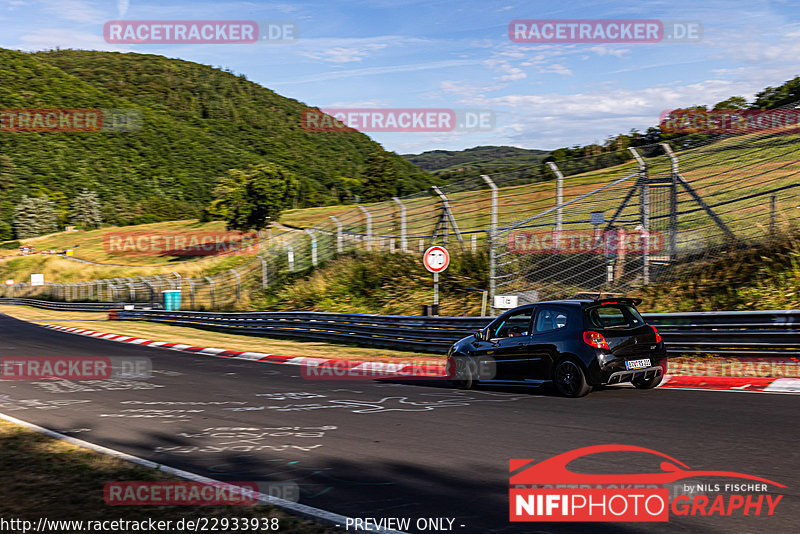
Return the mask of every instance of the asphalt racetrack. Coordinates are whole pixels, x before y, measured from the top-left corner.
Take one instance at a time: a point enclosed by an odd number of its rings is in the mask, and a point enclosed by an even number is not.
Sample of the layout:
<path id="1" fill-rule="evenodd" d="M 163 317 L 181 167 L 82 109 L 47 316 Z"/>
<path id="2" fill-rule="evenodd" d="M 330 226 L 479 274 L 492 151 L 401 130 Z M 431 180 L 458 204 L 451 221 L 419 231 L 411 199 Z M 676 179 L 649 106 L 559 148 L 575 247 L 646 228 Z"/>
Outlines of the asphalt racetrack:
<path id="1" fill-rule="evenodd" d="M 234 481 L 295 482 L 301 487 L 300 503 L 355 518 L 410 518 L 412 527 L 421 518 L 451 519 L 453 533 L 550 532 L 796 532 L 800 514 L 800 396 L 737 392 L 666 390 L 605 389 L 580 399 L 562 399 L 545 391 L 484 388 L 472 391 L 456 391 L 443 382 L 421 381 L 400 382 L 305 380 L 297 366 L 241 361 L 123 344 L 57 332 L 0 315 L 0 356 L 103 356 L 151 358 L 152 378 L 96 381 L 0 381 L 0 412 L 90 442 L 220 480 Z M 611 443 L 635 445 L 662 451 L 695 469 L 743 472 L 774 480 L 787 486 L 773 516 L 671 516 L 669 523 L 509 523 L 509 459 L 522 458 L 542 460 L 581 447 Z M 591 472 L 624 473 L 658 471 L 659 462 L 647 454 L 608 453 L 602 462 L 588 458 L 574 468 Z"/>

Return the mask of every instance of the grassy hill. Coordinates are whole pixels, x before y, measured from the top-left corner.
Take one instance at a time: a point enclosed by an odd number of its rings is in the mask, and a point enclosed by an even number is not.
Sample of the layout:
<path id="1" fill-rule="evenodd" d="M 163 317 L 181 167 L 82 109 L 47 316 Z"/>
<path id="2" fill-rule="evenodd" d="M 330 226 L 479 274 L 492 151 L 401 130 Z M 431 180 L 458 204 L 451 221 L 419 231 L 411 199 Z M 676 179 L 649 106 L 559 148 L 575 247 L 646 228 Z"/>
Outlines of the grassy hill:
<path id="1" fill-rule="evenodd" d="M 75 258 L 95 263 L 88 264 L 58 255 L 39 255 L 19 256 L 17 250 L 2 250 L 0 256 L 0 280 L 28 281 L 31 273 L 43 273 L 47 282 L 76 282 L 97 279 L 167 274 L 175 272 L 185 277 L 197 277 L 213 275 L 224 270 L 238 267 L 254 261 L 253 255 L 237 254 L 198 256 L 135 255 L 109 252 L 104 244 L 106 236 L 133 233 L 139 235 L 184 232 L 215 232 L 224 230 L 225 224 L 219 221 L 204 223 L 194 220 L 180 220 L 123 227 L 109 227 L 88 231 L 60 232 L 34 238 L 21 240 L 22 244 L 35 246 L 36 251 L 73 249 Z"/>
<path id="2" fill-rule="evenodd" d="M 394 153 L 389 153 L 365 135 L 354 131 L 315 133 L 300 129 L 300 115 L 308 105 L 285 97 L 234 74 L 203 65 L 154 55 L 66 50 L 29 53 L 0 49 L 0 108 L 132 108 L 142 111 L 142 131 L 121 133 L 26 133 L 0 132 L 0 219 L 10 221 L 12 209 L 23 195 L 48 196 L 65 216 L 72 198 L 85 187 L 98 192 L 108 221 L 115 222 L 141 222 L 196 217 L 211 198 L 215 178 L 234 168 L 245 168 L 251 164 L 273 162 L 295 172 L 303 182 L 294 204 L 298 207 L 338 202 L 361 179 L 366 158 L 372 153 L 383 153 L 397 168 L 397 193 L 403 194 L 425 188 L 435 179 Z"/>

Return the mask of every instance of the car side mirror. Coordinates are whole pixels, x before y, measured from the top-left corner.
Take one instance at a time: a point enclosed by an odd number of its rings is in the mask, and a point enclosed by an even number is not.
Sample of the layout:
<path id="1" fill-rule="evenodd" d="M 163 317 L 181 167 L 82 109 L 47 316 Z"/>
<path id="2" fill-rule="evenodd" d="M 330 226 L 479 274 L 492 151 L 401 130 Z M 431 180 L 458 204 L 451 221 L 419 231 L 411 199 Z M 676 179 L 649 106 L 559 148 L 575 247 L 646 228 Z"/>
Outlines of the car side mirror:
<path id="1" fill-rule="evenodd" d="M 475 341 L 476 340 L 482 340 L 482 331 L 476 331 L 474 334 Z"/>

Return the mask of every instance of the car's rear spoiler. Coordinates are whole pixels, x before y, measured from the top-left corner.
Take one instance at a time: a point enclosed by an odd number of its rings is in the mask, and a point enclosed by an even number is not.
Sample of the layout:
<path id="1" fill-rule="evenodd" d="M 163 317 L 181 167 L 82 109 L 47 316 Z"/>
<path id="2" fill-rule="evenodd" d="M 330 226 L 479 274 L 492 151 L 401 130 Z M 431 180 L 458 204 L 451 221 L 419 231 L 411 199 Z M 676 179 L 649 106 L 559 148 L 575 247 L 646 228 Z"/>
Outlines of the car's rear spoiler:
<path id="1" fill-rule="evenodd" d="M 622 303 L 631 304 L 637 306 L 642 303 L 643 299 L 639 298 L 629 298 L 625 297 L 619 298 L 609 297 L 611 298 L 598 298 L 594 299 L 593 303 L 604 304 L 611 304 Z"/>

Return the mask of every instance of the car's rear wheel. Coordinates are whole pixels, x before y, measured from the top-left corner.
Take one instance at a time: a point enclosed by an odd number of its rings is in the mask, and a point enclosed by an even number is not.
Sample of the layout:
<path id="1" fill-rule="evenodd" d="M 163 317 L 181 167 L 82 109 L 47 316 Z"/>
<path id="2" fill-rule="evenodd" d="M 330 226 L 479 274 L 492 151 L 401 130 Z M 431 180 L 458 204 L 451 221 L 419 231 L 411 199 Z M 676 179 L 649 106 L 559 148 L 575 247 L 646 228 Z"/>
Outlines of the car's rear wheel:
<path id="1" fill-rule="evenodd" d="M 470 361 L 464 357 L 449 357 L 447 361 L 447 375 L 454 386 L 460 389 L 470 389 L 474 387 L 477 381 L 476 374 L 472 368 Z"/>
<path id="2" fill-rule="evenodd" d="M 645 379 L 632 381 L 633 386 L 638 389 L 651 389 L 656 387 L 660 384 L 662 380 L 662 376 L 658 376 L 650 379 Z"/>
<path id="3" fill-rule="evenodd" d="M 575 398 L 584 396 L 590 392 L 592 388 L 588 383 L 582 368 L 578 363 L 571 359 L 566 358 L 559 361 L 554 369 L 553 382 L 558 393 L 563 396 Z"/>

